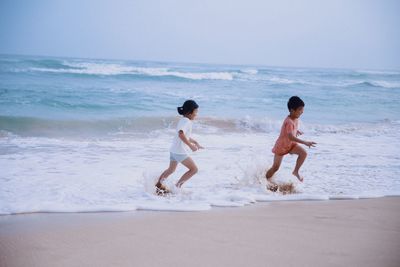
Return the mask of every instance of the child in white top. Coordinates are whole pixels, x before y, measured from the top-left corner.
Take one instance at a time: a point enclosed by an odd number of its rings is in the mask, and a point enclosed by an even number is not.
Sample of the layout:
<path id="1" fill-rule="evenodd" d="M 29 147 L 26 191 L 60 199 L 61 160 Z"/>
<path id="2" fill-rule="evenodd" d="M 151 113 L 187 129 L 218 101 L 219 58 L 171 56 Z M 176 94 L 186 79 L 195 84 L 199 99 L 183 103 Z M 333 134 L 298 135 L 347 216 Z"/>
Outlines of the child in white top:
<path id="1" fill-rule="evenodd" d="M 175 171 L 179 162 L 189 169 L 180 179 L 175 185 L 179 188 L 196 173 L 198 170 L 196 165 L 189 155 L 190 151 L 196 151 L 203 148 L 197 141 L 191 138 L 192 128 L 192 122 L 197 115 L 198 109 L 199 107 L 195 101 L 191 100 L 184 101 L 183 107 L 178 107 L 178 113 L 184 116 L 179 120 L 176 131 L 170 150 L 170 165 L 160 176 L 155 186 L 157 194 L 162 194 L 169 193 L 169 191 L 162 183 L 165 179 Z"/>

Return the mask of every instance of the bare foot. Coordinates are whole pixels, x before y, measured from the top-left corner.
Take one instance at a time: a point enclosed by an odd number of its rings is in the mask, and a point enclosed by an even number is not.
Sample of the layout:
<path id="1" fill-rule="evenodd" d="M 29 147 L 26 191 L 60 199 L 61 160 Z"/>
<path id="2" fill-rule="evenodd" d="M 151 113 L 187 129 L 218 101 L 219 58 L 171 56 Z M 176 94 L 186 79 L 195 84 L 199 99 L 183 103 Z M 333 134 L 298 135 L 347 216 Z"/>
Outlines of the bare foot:
<path id="1" fill-rule="evenodd" d="M 267 190 L 269 190 L 273 192 L 276 192 L 277 191 L 279 187 L 278 184 L 277 184 L 269 179 L 267 179 Z"/>
<path id="2" fill-rule="evenodd" d="M 156 189 L 156 194 L 162 196 L 163 196 L 167 194 L 171 193 L 171 191 L 169 189 L 159 182 L 155 185 Z"/>
<path id="3" fill-rule="evenodd" d="M 297 177 L 300 182 L 303 182 L 304 178 L 301 176 L 300 175 L 298 172 L 293 172 L 292 174 Z"/>
<path id="4" fill-rule="evenodd" d="M 270 184 L 271 185 L 267 185 L 267 190 L 269 190 L 273 192 L 276 192 L 278 190 L 279 186 L 278 185 L 274 185 Z"/>

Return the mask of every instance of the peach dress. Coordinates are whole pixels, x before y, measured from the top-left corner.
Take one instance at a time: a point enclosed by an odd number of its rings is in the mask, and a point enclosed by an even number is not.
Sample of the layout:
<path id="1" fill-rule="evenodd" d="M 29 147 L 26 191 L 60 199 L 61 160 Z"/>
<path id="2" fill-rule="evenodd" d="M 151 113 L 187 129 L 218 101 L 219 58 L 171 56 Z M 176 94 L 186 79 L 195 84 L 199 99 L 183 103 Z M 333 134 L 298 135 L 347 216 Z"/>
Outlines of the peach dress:
<path id="1" fill-rule="evenodd" d="M 272 150 L 273 153 L 279 156 L 282 156 L 288 154 L 297 144 L 296 142 L 292 141 L 288 138 L 288 134 L 291 133 L 295 137 L 298 129 L 298 119 L 293 120 L 288 116 L 284 121 L 281 130 L 280 134 Z"/>

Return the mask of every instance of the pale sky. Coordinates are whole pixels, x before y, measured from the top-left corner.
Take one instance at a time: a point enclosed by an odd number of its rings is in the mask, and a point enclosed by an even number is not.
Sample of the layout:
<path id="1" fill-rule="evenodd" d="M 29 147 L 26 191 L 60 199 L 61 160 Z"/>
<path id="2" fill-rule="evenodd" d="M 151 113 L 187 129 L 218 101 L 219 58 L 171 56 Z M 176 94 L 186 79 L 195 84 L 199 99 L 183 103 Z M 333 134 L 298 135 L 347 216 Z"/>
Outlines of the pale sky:
<path id="1" fill-rule="evenodd" d="M 248 64 L 272 66 L 317 67 L 380 69 L 400 69 L 400 1 L 394 0 L 200 0 L 33 0 L 0 0 L 0 54 L 16 54 L 139 60 L 209 63 Z"/>

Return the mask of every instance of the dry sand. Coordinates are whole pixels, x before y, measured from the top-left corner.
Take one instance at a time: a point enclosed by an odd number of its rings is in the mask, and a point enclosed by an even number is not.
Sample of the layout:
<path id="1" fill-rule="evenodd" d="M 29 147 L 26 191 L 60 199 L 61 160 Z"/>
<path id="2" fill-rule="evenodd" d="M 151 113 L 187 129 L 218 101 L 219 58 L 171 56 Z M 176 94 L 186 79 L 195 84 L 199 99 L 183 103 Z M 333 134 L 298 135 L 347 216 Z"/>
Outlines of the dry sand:
<path id="1" fill-rule="evenodd" d="M 392 197 L 379 199 L 355 200 L 261 203 L 241 208 L 214 209 L 206 212 L 151 212 L 64 214 L 32 214 L 5 216 L 0 216 L 0 266 L 52 266 L 203 266 L 338 266 L 400 266 L 400 197 Z"/>

